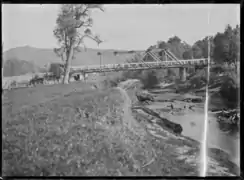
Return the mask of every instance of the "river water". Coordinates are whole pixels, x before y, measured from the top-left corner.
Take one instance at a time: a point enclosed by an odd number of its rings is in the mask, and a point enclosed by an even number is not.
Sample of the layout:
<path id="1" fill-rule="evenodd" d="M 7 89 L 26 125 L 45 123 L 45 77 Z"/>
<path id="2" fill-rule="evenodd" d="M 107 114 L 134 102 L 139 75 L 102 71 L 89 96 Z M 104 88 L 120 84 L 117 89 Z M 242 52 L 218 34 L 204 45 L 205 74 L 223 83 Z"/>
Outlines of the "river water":
<path id="1" fill-rule="evenodd" d="M 228 153 L 230 156 L 230 160 L 239 166 L 240 163 L 239 146 L 240 139 L 239 135 L 239 131 L 233 132 L 231 133 L 221 130 L 219 123 L 218 124 L 217 119 L 214 114 L 209 113 L 208 118 L 209 122 L 208 137 L 208 147 L 213 147 L 221 149 Z M 204 117 L 204 113 L 202 109 L 194 111 L 189 111 L 182 113 L 169 116 L 167 118 L 172 121 L 178 123 L 182 125 L 183 129 L 182 135 L 189 137 L 200 142 L 201 142 L 203 135 Z M 154 109 L 160 109 L 160 107 L 164 107 L 166 103 L 162 103 L 158 102 L 156 104 L 152 104 L 149 108 Z M 160 115 L 165 116 L 164 112 Z"/>

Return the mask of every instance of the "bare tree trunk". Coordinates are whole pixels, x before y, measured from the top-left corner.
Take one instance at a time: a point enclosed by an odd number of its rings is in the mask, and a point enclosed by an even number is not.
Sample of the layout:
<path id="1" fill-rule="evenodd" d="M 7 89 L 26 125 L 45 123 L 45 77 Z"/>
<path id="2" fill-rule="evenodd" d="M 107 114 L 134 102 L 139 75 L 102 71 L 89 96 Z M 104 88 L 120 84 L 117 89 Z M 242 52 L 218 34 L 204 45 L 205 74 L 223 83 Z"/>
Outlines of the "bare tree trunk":
<path id="1" fill-rule="evenodd" d="M 70 66 L 73 54 L 73 44 L 71 44 L 70 49 L 68 56 L 68 59 L 66 60 L 65 71 L 63 80 L 63 84 L 68 84 L 69 82 L 69 80 Z"/>

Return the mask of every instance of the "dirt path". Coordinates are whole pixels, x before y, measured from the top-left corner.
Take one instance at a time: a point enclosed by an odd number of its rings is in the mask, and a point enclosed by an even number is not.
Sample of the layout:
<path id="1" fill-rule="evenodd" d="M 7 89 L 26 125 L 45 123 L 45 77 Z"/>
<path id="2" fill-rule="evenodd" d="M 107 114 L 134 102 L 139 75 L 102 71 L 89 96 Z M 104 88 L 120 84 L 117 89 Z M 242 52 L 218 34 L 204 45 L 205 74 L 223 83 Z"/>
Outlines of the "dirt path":
<path id="1" fill-rule="evenodd" d="M 132 83 L 133 83 L 133 80 L 129 80 L 129 81 L 122 82 L 117 88 L 120 92 L 124 100 L 123 113 L 124 111 L 123 121 L 130 129 L 138 135 L 140 134 L 140 131 L 136 122 L 136 121 L 132 115 L 131 108 L 132 102 L 126 90 L 128 86 Z"/>

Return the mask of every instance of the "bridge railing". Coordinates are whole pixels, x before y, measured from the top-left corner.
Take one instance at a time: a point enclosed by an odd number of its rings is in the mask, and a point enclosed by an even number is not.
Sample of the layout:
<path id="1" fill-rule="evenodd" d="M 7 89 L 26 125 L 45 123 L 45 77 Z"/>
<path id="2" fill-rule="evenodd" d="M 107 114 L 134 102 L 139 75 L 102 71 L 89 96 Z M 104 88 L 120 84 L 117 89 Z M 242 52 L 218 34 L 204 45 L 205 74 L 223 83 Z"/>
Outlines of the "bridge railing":
<path id="1" fill-rule="evenodd" d="M 110 69 L 121 69 L 146 68 L 155 67 L 155 68 L 159 67 L 163 67 L 179 65 L 207 65 L 207 59 L 192 59 L 190 60 L 169 61 L 151 62 L 144 62 L 132 63 L 114 64 L 97 65 L 81 66 L 74 66 L 70 68 L 74 71 L 79 70 L 80 70 L 87 71 L 85 70 L 93 71 L 91 70 L 105 69 L 103 70 Z"/>

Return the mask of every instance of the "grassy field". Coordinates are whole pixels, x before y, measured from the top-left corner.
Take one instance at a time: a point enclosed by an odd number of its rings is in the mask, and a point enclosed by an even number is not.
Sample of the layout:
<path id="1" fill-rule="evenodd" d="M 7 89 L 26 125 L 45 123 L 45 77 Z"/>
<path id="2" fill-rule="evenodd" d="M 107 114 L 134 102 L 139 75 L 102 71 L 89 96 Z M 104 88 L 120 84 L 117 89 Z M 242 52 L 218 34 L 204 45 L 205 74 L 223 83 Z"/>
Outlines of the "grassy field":
<path id="1" fill-rule="evenodd" d="M 106 130 L 98 122 L 107 121 L 102 124 L 108 128 L 119 116 L 113 114 L 118 111 L 121 101 L 119 91 L 113 90 L 101 91 L 91 90 L 90 85 L 78 84 L 72 84 L 71 86 L 55 85 L 51 87 L 43 86 L 38 88 L 22 89 L 15 90 L 5 94 L 3 109 L 3 155 L 4 159 L 3 168 L 3 174 L 8 175 L 85 175 L 93 172 L 86 172 L 87 169 L 91 170 L 94 165 L 94 160 L 98 159 L 104 155 L 108 149 L 106 149 L 106 142 L 100 140 L 106 137 Z M 100 157 L 94 156 L 95 151 L 100 152 L 96 155 Z M 105 118 L 109 114 L 110 120 Z M 87 118 L 84 114 L 88 114 Z"/>
<path id="2" fill-rule="evenodd" d="M 157 142 L 153 137 L 149 136 L 143 128 L 134 122 L 138 127 L 128 126 L 123 122 L 134 119 L 128 119 L 129 115 L 123 120 L 124 106 L 124 100 L 119 90 L 115 89 L 99 90 L 91 90 L 91 84 L 77 83 L 68 85 L 39 86 L 35 88 L 21 89 L 16 89 L 5 94 L 3 103 L 3 161 L 3 175 L 15 175 L 22 176 L 27 175 L 44 176 L 55 175 L 59 176 L 68 175 L 132 175 L 176 174 L 180 175 L 182 168 L 177 169 L 177 161 L 168 162 L 168 157 L 172 152 L 171 148 Z M 142 167 L 152 160 L 154 161 L 147 167 Z M 159 151 L 161 156 L 157 158 Z M 176 170 L 172 171 L 173 166 Z"/>
<path id="3" fill-rule="evenodd" d="M 111 175 L 132 175 L 137 167 L 132 156 L 137 155 L 137 159 L 146 160 L 151 157 L 144 152 L 150 150 L 144 142 L 142 138 L 135 134 L 124 124 L 122 119 L 123 115 L 124 99 L 122 99 L 120 91 L 116 89 L 91 90 L 91 84 L 77 83 L 68 85 L 39 86 L 39 87 L 24 89 L 18 89 L 8 92 L 4 95 L 3 114 L 3 172 L 4 175 L 16 175 L 20 176 L 29 175 L 33 175 L 37 176 L 44 175 Z M 142 145 L 145 150 L 141 150 Z"/>
<path id="4" fill-rule="evenodd" d="M 128 175 L 167 175 L 171 176 L 194 175 L 198 175 L 198 169 L 196 163 L 187 163 L 185 159 L 180 159 L 183 155 L 178 151 L 185 152 L 184 148 L 192 147 L 190 155 L 198 153 L 198 144 L 193 141 L 178 139 L 162 130 L 157 130 L 159 135 L 165 138 L 157 138 L 148 131 L 148 123 L 144 124 L 137 119 L 137 115 L 130 116 L 125 107 L 126 99 L 118 88 L 91 89 L 92 83 L 82 83 L 80 82 L 67 85 L 38 86 L 33 88 L 26 88 L 13 90 L 4 94 L 2 110 L 3 148 L 3 175 L 33 176 L 87 176 L 91 175 L 108 176 L 113 175 L 117 176 Z M 128 122 L 131 122 L 128 127 Z"/>

